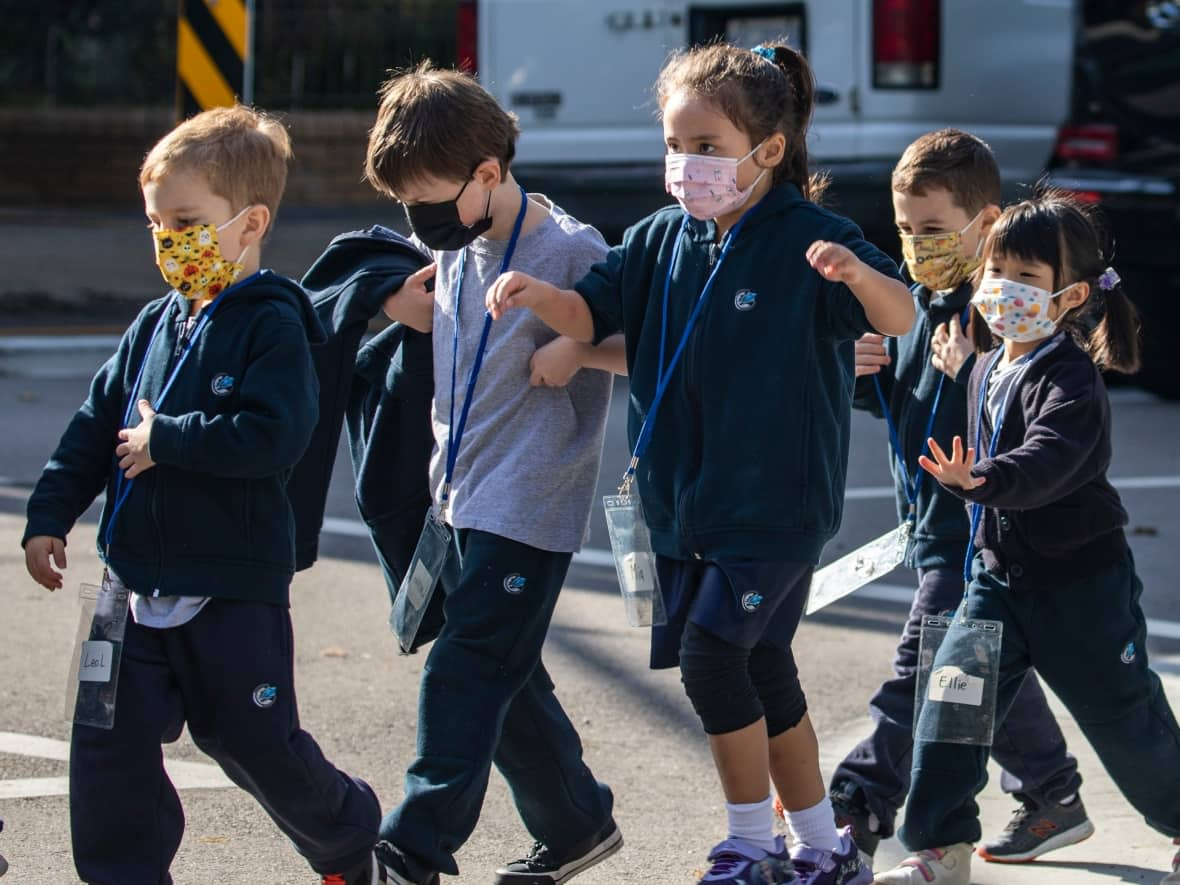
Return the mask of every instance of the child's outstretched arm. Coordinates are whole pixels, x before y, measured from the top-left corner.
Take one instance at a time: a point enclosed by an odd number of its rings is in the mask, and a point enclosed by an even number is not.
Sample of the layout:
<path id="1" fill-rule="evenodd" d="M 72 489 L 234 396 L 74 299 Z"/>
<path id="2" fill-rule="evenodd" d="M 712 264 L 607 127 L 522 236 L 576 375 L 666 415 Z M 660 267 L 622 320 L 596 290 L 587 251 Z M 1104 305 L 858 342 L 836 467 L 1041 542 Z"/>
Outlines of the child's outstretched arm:
<path id="1" fill-rule="evenodd" d="M 1012 509 L 1032 509 L 1048 505 L 1070 494 L 1103 474 L 1107 459 L 1094 454 L 1102 442 L 1102 430 L 1109 417 L 1105 410 L 1105 395 L 1093 389 L 1070 393 L 1067 386 L 1059 384 L 1046 399 L 1037 415 L 1028 422 L 1023 441 L 1016 448 L 973 462 L 971 450 L 950 476 L 936 472 L 941 464 L 923 456 L 919 458 L 920 464 L 951 491 L 960 497 L 992 507 Z M 931 440 L 931 453 L 948 461 L 935 442 Z M 960 461 L 961 443 L 957 442 L 953 460 Z"/>
<path id="2" fill-rule="evenodd" d="M 530 362 L 530 384 L 537 386 L 565 387 L 581 369 L 595 369 L 621 375 L 628 375 L 623 335 L 619 333 L 606 339 L 596 346 L 562 336 L 539 348 L 534 354 Z"/>
<path id="3" fill-rule="evenodd" d="M 834 242 L 818 240 L 808 248 L 806 255 L 809 264 L 828 281 L 844 283 L 863 306 L 867 318 L 877 332 L 888 337 L 904 335 L 912 326 L 915 315 L 913 300 L 906 286 L 898 280 L 884 275 L 864 262 L 846 246 Z"/>
<path id="4" fill-rule="evenodd" d="M 486 307 L 494 319 L 499 319 L 510 309 L 529 308 L 545 323 L 560 334 L 579 342 L 590 343 L 594 336 L 594 323 L 590 309 L 585 300 L 576 291 L 559 289 L 553 285 L 519 272 L 510 271 L 500 276 L 487 291 Z"/>

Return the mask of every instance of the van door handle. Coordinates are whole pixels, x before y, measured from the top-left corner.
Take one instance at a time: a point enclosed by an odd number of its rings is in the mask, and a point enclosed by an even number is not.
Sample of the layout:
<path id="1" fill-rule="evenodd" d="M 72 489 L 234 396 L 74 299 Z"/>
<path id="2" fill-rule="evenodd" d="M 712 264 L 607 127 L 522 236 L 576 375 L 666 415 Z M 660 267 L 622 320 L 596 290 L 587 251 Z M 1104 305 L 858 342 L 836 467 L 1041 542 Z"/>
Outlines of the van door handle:
<path id="1" fill-rule="evenodd" d="M 815 103 L 819 105 L 828 105 L 837 103 L 840 99 L 840 94 L 833 87 L 817 84 L 814 96 Z"/>

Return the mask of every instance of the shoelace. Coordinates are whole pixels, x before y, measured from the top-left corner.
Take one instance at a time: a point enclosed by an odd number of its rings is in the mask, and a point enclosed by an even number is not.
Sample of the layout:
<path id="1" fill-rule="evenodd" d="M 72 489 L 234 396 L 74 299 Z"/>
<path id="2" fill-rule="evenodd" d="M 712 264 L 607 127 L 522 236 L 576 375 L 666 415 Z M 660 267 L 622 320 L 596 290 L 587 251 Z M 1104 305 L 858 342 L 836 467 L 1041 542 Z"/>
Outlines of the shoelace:
<path id="1" fill-rule="evenodd" d="M 526 857 L 520 859 L 515 862 L 531 867 L 546 868 L 549 855 L 549 848 L 543 843 L 537 840 L 533 845 Z"/>
<path id="2" fill-rule="evenodd" d="M 1032 814 L 1033 810 L 1028 804 L 1023 802 L 1014 811 L 1011 819 L 1005 828 L 1005 832 L 1011 833 L 1019 830 Z"/>

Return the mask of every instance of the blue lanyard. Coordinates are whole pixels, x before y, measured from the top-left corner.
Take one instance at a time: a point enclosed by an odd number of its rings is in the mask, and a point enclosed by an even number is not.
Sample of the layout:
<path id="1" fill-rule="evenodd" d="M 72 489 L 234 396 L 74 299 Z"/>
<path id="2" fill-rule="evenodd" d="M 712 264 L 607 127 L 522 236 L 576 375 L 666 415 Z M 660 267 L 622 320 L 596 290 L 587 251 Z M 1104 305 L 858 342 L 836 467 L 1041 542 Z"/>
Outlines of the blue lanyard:
<path id="1" fill-rule="evenodd" d="M 631 461 L 625 473 L 620 493 L 624 493 L 629 488 L 639 462 L 649 446 L 656 422 L 657 412 L 690 336 L 712 289 L 723 262 L 739 232 L 755 206 L 750 209 L 732 226 L 723 239 L 719 256 L 691 312 L 679 342 L 670 360 L 665 367 L 665 360 L 668 320 L 668 308 L 672 278 L 689 218 L 687 214 L 683 217 L 675 242 L 664 285 L 658 374 L 655 394 L 639 433 Z"/>
<path id="2" fill-rule="evenodd" d="M 223 290 L 209 306 L 203 310 L 192 334 L 188 337 L 183 349 L 163 387 L 152 406 L 153 410 L 158 412 L 192 350 L 194 345 L 217 308 L 228 293 L 238 286 L 258 275 L 253 273 L 249 278 Z M 128 428 L 138 402 L 138 396 L 147 362 L 159 335 L 169 322 L 170 306 L 162 311 L 148 344 L 136 376 L 122 422 L 122 429 Z M 109 554 L 116 518 L 127 499 L 134 484 L 134 479 L 125 479 L 123 471 L 116 469 L 115 502 L 108 520 L 104 538 L 104 548 Z"/>
<path id="3" fill-rule="evenodd" d="M 468 417 L 474 391 L 481 369 L 492 324 L 491 314 L 485 311 L 484 323 L 479 342 L 467 383 L 465 396 L 457 428 L 455 422 L 455 403 L 457 380 L 458 349 L 460 334 L 461 296 L 467 252 L 465 247 L 460 256 L 455 296 L 455 311 L 452 349 L 451 393 L 447 451 L 445 467 L 444 485 L 440 497 L 440 503 L 444 508 L 448 500 L 458 454 Z M 527 194 L 522 186 L 521 191 L 521 204 L 508 245 L 501 264 L 500 274 L 507 271 L 517 245 L 527 210 L 528 202 Z"/>
<path id="4" fill-rule="evenodd" d="M 903 487 L 908 505 L 907 521 L 913 522 L 916 518 L 916 504 L 919 490 L 924 479 L 925 471 L 917 465 L 911 475 L 904 460 L 903 449 L 898 430 L 880 384 L 878 375 L 873 375 L 873 381 L 875 389 L 888 429 L 895 459 L 903 481 Z M 926 454 L 936 418 L 946 377 L 941 371 L 934 398 L 924 435 L 920 454 Z M 969 304 L 964 308 L 960 321 L 965 327 L 970 308 Z"/>
<path id="5" fill-rule="evenodd" d="M 989 363 L 980 385 L 977 408 L 976 443 L 975 447 L 978 459 L 982 450 L 982 434 L 984 411 L 987 399 L 987 390 L 995 367 L 1004 352 L 1002 345 Z M 975 538 L 984 508 L 981 503 L 973 502 L 971 510 L 971 522 L 964 567 L 964 581 L 969 584 L 971 580 L 971 568 L 975 550 Z M 987 455 L 989 459 L 994 457 L 1007 409 L 1009 398 L 1013 390 L 1019 386 L 1019 379 L 1006 390 L 997 412 L 995 426 L 989 442 Z M 1030 363 L 1037 354 L 1054 340 L 1056 336 L 1050 336 L 1034 350 L 1022 358 Z"/>

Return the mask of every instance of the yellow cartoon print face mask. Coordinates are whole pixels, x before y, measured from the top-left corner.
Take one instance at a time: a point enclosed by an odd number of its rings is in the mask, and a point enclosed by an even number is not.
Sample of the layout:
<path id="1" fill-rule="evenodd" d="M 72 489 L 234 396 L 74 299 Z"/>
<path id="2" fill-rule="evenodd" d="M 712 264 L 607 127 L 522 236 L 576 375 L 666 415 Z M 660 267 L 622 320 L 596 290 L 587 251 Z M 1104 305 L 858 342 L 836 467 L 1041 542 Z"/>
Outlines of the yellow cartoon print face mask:
<path id="1" fill-rule="evenodd" d="M 220 227 L 212 224 L 196 225 L 180 230 L 161 229 L 153 232 L 156 246 L 156 262 L 165 281 L 188 300 L 212 300 L 233 283 L 243 270 L 241 259 L 245 254 L 245 248 L 236 262 L 227 261 L 221 254 L 217 233 L 232 224 L 252 207 L 248 206 Z"/>
<path id="2" fill-rule="evenodd" d="M 961 254 L 962 235 L 976 223 L 982 213 L 978 213 L 961 231 L 924 235 L 901 234 L 901 240 L 903 255 L 910 275 L 913 280 L 931 291 L 943 291 L 957 288 L 982 264 L 979 255 L 966 257 Z"/>

